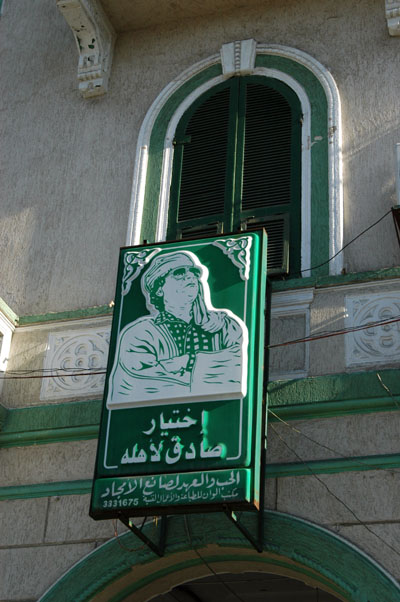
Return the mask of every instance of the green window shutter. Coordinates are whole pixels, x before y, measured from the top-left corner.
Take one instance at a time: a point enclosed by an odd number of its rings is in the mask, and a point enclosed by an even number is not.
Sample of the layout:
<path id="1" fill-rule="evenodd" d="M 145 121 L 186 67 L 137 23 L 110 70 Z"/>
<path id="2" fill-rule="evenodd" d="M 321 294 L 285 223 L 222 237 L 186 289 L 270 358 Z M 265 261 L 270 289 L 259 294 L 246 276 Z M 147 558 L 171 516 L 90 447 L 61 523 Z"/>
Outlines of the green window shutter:
<path id="1" fill-rule="evenodd" d="M 289 104 L 283 96 L 275 90 L 264 85 L 256 84 L 248 84 L 246 88 L 246 114 L 244 156 L 242 197 L 242 211 L 290 204 L 291 200 L 291 109 Z"/>
<path id="2" fill-rule="evenodd" d="M 200 235 L 203 227 L 210 231 L 209 223 L 216 224 L 215 231 L 221 231 L 225 216 L 228 143 L 230 130 L 229 111 L 231 85 L 224 84 L 200 99 L 183 117 L 176 130 L 173 180 L 172 178 L 168 238 L 181 237 L 183 233 L 193 235 L 188 233 L 192 231 Z"/>
<path id="3" fill-rule="evenodd" d="M 176 234 L 176 238 L 184 240 L 191 238 L 199 238 L 203 236 L 211 236 L 221 234 L 223 231 L 223 221 L 218 222 L 214 222 L 199 224 L 201 225 L 187 226 L 177 225 Z"/>
<path id="4" fill-rule="evenodd" d="M 289 87 L 279 81 L 258 76 L 232 78 L 201 96 L 183 116 L 177 128 L 167 237 L 181 239 L 265 227 L 269 235 L 268 270 L 269 275 L 293 273 L 300 269 L 301 195 L 301 109 L 297 97 Z"/>
<path id="5" fill-rule="evenodd" d="M 298 98 L 290 88 L 281 82 L 255 76 L 244 79 L 245 94 L 245 118 L 241 198 L 240 217 L 242 229 L 253 230 L 257 227 L 265 227 L 268 234 L 268 272 L 269 276 L 299 272 L 301 264 L 300 250 L 301 236 L 301 110 Z"/>
<path id="6" fill-rule="evenodd" d="M 267 268 L 269 276 L 284 274 L 289 272 L 289 246 L 290 224 L 290 213 L 272 215 L 266 218 L 252 219 L 252 218 L 245 220 L 244 227 L 245 231 L 253 231 L 263 228 L 267 231 L 268 237 L 268 249 Z"/>

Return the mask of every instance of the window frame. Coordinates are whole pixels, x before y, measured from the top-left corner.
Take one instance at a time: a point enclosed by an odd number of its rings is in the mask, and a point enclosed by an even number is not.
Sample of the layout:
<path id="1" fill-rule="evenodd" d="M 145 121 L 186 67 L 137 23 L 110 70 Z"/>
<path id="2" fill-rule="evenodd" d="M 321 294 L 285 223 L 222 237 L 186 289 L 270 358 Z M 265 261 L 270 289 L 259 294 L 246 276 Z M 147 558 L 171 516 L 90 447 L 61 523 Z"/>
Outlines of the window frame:
<path id="1" fill-rule="evenodd" d="M 258 45 L 255 68 L 245 74 L 266 76 L 281 80 L 294 90 L 299 99 L 303 114 L 302 151 L 302 219 L 301 268 L 304 276 L 311 275 L 309 268 L 327 260 L 342 247 L 343 231 L 343 198 L 342 189 L 340 100 L 336 85 L 330 73 L 314 58 L 298 50 L 276 45 Z M 216 55 L 190 68 L 165 88 L 156 99 L 147 114 L 139 135 L 127 239 L 127 244 L 137 244 L 144 239 L 158 241 L 165 240 L 174 147 L 173 143 L 176 127 L 182 115 L 202 93 L 228 78 L 222 72 L 220 55 Z M 336 258 L 318 269 L 313 270 L 312 275 L 339 274 L 342 268 L 342 253 Z"/>
<path id="2" fill-rule="evenodd" d="M 269 276 L 289 274 L 289 259 L 291 274 L 298 274 L 300 269 L 301 213 L 301 159 L 303 114 L 299 99 L 296 93 L 280 79 L 250 74 L 252 75 L 233 76 L 202 94 L 182 115 L 175 132 L 173 165 L 168 213 L 167 239 L 181 239 L 182 233 L 189 229 L 189 236 L 195 236 L 194 230 L 202 234 L 202 228 L 206 234 L 210 231 L 209 225 L 214 224 L 217 233 L 230 233 L 247 226 L 253 228 L 259 223 L 283 221 L 283 251 L 282 262 L 269 270 Z M 275 91 L 290 110 L 290 156 L 291 160 L 290 177 L 290 195 L 288 201 L 252 208 L 242 208 L 241 203 L 245 200 L 243 188 L 246 129 L 247 117 L 245 111 L 248 86 L 257 85 Z M 226 169 L 224 181 L 224 205 L 220 212 L 206 215 L 179 219 L 180 191 L 183 176 L 182 171 L 186 149 L 190 147 L 190 137 L 186 132 L 192 118 L 202 106 L 216 94 L 229 90 L 226 107 L 227 127 L 224 168 Z M 187 177 L 183 180 L 187 183 Z"/>

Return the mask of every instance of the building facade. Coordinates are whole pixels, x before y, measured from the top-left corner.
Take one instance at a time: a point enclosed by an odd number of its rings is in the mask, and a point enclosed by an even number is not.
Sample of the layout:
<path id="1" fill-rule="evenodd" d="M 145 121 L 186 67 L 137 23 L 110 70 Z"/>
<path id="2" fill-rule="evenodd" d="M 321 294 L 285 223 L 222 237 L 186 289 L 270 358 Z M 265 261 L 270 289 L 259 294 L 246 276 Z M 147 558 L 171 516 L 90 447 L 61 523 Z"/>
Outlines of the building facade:
<path id="1" fill-rule="evenodd" d="M 400 251 L 390 208 L 398 204 L 396 146 L 400 138 L 398 58 L 400 50 L 400 3 L 393 0 L 279 2 L 275 0 L 180 2 L 115 2 L 104 0 L 4 1 L 1 8 L 2 178 L 0 225 L 1 273 L 0 328 L 0 601 L 55 600 L 212 600 L 222 594 L 233 599 L 400 601 L 399 404 Z M 94 522 L 88 515 L 112 315 L 118 256 L 120 246 L 255 229 L 263 226 L 269 234 L 270 285 L 267 455 L 263 553 L 257 552 L 224 515 L 174 516 L 169 520 L 166 553 L 160 558 L 113 521 Z M 159 534 L 159 521 L 149 519 L 143 529 L 156 541 Z M 255 517 L 244 517 L 250 530 Z"/>

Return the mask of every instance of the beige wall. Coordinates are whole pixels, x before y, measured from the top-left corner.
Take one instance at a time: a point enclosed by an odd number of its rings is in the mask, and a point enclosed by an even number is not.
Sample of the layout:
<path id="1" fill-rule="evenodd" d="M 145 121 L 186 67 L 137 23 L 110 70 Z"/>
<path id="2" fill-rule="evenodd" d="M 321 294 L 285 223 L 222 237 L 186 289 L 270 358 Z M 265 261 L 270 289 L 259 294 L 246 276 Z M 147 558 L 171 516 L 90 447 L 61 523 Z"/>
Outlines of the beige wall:
<path id="1" fill-rule="evenodd" d="M 1 85 L 3 107 L 1 124 L 2 152 L 2 178 L 0 235 L 1 271 L 2 297 L 19 314 L 43 313 L 107 303 L 113 298 L 118 249 L 125 241 L 138 130 L 149 106 L 160 91 L 185 68 L 219 51 L 222 43 L 252 37 L 262 43 L 276 43 L 298 48 L 316 58 L 330 70 L 338 85 L 342 102 L 343 120 L 345 242 L 374 221 L 395 203 L 393 146 L 400 138 L 398 58 L 400 39 L 389 37 L 382 0 L 308 2 L 308 7 L 293 1 L 265 3 L 264 7 L 189 20 L 162 28 L 120 33 L 117 39 L 108 95 L 98 99 L 83 100 L 76 89 L 77 54 L 72 34 L 54 3 L 37 0 L 34 7 L 28 0 L 6 2 L 0 24 Z M 346 251 L 345 266 L 348 271 L 368 270 L 398 264 L 399 250 L 390 217 Z"/>
<path id="2" fill-rule="evenodd" d="M 106 304 L 114 297 L 118 248 L 125 243 L 138 131 L 151 103 L 163 88 L 189 66 L 218 52 L 223 43 L 247 38 L 300 49 L 324 64 L 336 80 L 342 101 L 343 131 L 345 243 L 395 205 L 393 146 L 400 138 L 400 79 L 398 75 L 400 39 L 388 36 L 383 0 L 308 0 L 269 0 L 251 8 L 224 13 L 118 35 L 108 92 L 103 98 L 83 100 L 77 90 L 77 54 L 72 34 L 53 0 L 7 0 L 0 21 L 0 83 L 2 111 L 0 122 L 0 295 L 20 316 Z M 88 495 L 1 501 L 0 599 L 9 600 L 37 599 L 68 567 L 114 534 L 110 522 L 95 523 L 87 517 Z M 399 577 L 399 565 L 389 548 L 367 530 L 312 476 L 267 479 L 267 506 L 318 522 L 350 539 Z M 0 487 L 92 478 L 94 468 L 95 440 L 0 449 Z M 382 538 L 395 546 L 399 536 L 400 508 L 392 471 L 367 471 L 325 475 L 320 478 Z M 398 448 L 398 423 L 392 413 L 307 421 L 291 425 L 343 455 L 395 454 Z M 275 342 L 307 334 L 307 319 L 311 332 L 343 328 L 350 305 L 345 296 L 381 295 L 383 309 L 391 295 L 400 299 L 400 287 L 395 280 L 384 284 L 316 290 L 309 307 L 294 314 L 276 315 Z M 270 354 L 277 373 L 295 368 L 314 375 L 371 369 L 374 363 L 346 364 L 345 338 L 337 337 L 309 345 L 309 360 L 304 346 Z M 400 253 L 390 216 L 346 251 L 344 264 L 348 271 L 371 270 L 398 264 Z M 43 369 L 49 334 L 66 329 L 80 331 L 99 324 L 95 319 L 90 325 L 59 323 L 16 329 L 8 369 Z M 296 462 L 276 433 L 282 433 L 307 461 L 341 457 L 305 442 L 296 444 L 296 431 L 275 422 L 276 434 L 270 431 L 269 462 Z M 11 408 L 42 404 L 39 380 L 4 381 L 2 404 Z M 399 366 L 400 356 L 396 346 L 396 355 L 381 366 Z M 44 403 L 64 401 L 60 397 Z"/>
<path id="3" fill-rule="evenodd" d="M 114 535 L 113 520 L 93 521 L 88 515 L 90 496 L 86 494 L 0 501 L 0 600 L 15 601 L 36 600 L 75 563 Z M 360 464 L 361 470 L 341 473 L 268 478 L 266 482 L 266 507 L 303 518 L 331 530 L 352 542 L 376 560 L 396 578 L 400 578 L 400 567 L 398 559 L 389 546 L 398 547 L 400 512 L 396 470 L 367 470 Z M 326 449 L 341 450 L 341 454 L 395 453 L 398 448 L 398 419 L 393 412 L 361 416 L 353 416 L 292 422 L 288 424 L 274 423 L 268 434 L 268 463 L 295 462 L 299 459 L 291 456 L 279 437 L 283 438 L 293 449 L 301 450 L 302 459 L 308 461 L 342 457 Z M 0 487 L 33 483 L 47 483 L 91 478 L 95 459 L 96 440 L 85 442 L 58 443 L 0 450 Z M 371 432 L 380 434 L 375 441 L 371 441 Z M 119 522 L 118 533 L 125 532 L 124 526 Z M 325 446 L 312 444 L 304 435 Z"/>
<path id="4" fill-rule="evenodd" d="M 342 330 L 381 320 L 398 317 L 400 313 L 400 280 L 394 279 L 352 285 L 299 290 L 287 293 L 274 294 L 272 298 L 272 314 L 269 344 L 273 345 Z M 285 380 L 313 376 L 380 370 L 400 367 L 400 344 L 398 323 L 394 322 L 382 328 L 366 329 L 347 334 L 313 340 L 309 342 L 277 347 L 270 350 L 269 365 L 269 380 Z M 107 363 L 108 343 L 95 338 L 99 331 L 109 333 L 111 326 L 111 317 L 105 316 L 80 320 L 60 321 L 17 327 L 13 335 L 10 354 L 7 369 L 9 373 L 27 370 L 39 371 L 45 368 L 55 374 L 57 369 L 63 366 L 89 368 L 88 356 L 96 351 L 96 369 L 105 369 Z M 88 377 L 80 377 L 80 384 L 66 378 L 63 386 L 59 387 L 58 379 L 48 377 L 48 385 L 44 386 L 42 378 L 28 379 L 7 379 L 2 382 L 0 401 L 6 408 L 12 408 L 102 397 L 104 380 L 92 389 L 85 386 Z M 297 304 L 303 294 L 307 294 L 310 301 L 302 305 Z M 50 343 L 57 337 L 62 342 L 54 349 Z"/>

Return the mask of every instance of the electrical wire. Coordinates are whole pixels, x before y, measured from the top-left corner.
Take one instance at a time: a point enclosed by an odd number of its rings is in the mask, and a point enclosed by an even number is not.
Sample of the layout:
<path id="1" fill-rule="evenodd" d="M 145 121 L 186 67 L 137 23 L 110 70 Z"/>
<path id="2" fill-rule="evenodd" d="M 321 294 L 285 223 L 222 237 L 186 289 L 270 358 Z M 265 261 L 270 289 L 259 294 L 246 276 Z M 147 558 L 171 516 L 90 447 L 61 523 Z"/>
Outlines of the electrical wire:
<path id="1" fill-rule="evenodd" d="M 185 513 L 184 517 L 184 521 L 186 533 L 189 541 L 190 546 L 199 558 L 208 569 L 225 588 L 228 592 L 234 596 L 240 602 L 244 602 L 243 598 L 232 589 L 214 570 L 193 544 L 192 539 L 189 528 L 187 522 L 187 516 Z"/>
<path id="2" fill-rule="evenodd" d="M 392 213 L 392 209 L 389 210 L 375 222 L 369 226 L 347 243 L 338 251 L 332 256 L 327 260 L 319 264 L 306 269 L 301 270 L 294 275 L 300 274 L 314 270 L 319 268 L 329 263 L 341 253 L 349 246 L 364 234 L 374 227 L 379 223 L 388 215 Z"/>
<path id="3" fill-rule="evenodd" d="M 299 460 L 307 469 L 316 480 L 327 490 L 330 495 L 346 508 L 349 513 L 354 517 L 357 522 L 378 539 L 386 546 L 392 550 L 396 555 L 400 557 L 400 552 L 375 532 L 364 522 L 360 519 L 354 511 L 350 508 L 346 502 L 345 502 L 331 490 L 327 484 L 315 473 L 306 461 L 287 443 L 276 429 L 271 425 L 269 425 L 283 443 Z"/>
<path id="4" fill-rule="evenodd" d="M 8 373 L 13 374 L 22 374 L 27 373 L 25 374 L 38 373 L 43 373 L 55 371 L 68 372 L 89 372 L 93 370 L 93 368 L 86 368 L 80 367 L 78 368 L 52 368 L 42 369 L 38 368 L 34 369 L 8 370 Z M 106 370 L 102 366 L 99 370 Z"/>
<path id="5" fill-rule="evenodd" d="M 112 522 L 114 533 L 114 537 L 117 541 L 118 544 L 121 549 L 127 552 L 137 552 L 147 548 L 147 544 L 143 544 L 141 547 L 129 548 L 122 543 L 120 539 L 120 535 L 118 532 L 118 520 L 113 518 Z M 142 530 L 146 522 L 148 517 L 145 516 L 140 527 L 139 526 L 139 531 L 143 531 Z M 156 523 L 156 517 L 153 517 L 151 523 Z"/>
<path id="6" fill-rule="evenodd" d="M 347 334 L 358 331 L 400 322 L 400 316 L 395 316 L 395 317 L 379 321 L 370 322 L 360 326 L 351 327 L 335 331 L 324 331 L 320 333 L 306 337 L 292 340 L 281 343 L 271 345 L 267 345 L 269 349 L 285 346 L 301 343 L 313 341 Z"/>
<path id="7" fill-rule="evenodd" d="M 31 378 L 62 378 L 76 376 L 86 376 L 107 374 L 105 369 L 93 371 L 91 369 L 77 368 L 64 369 L 62 368 L 54 369 L 13 370 L 7 371 L 5 376 L 0 376 L 0 380 Z M 400 316 L 396 316 L 388 319 L 378 321 L 370 322 L 361 326 L 351 327 L 335 331 L 324 331 L 317 334 L 276 344 L 268 345 L 269 349 L 296 344 L 304 343 L 347 334 L 366 329 L 383 326 L 394 323 L 400 322 Z M 63 372 L 60 374 L 57 372 Z M 45 373 L 50 372 L 50 374 Z"/>
<path id="8" fill-rule="evenodd" d="M 292 426 L 273 411 L 271 409 L 267 409 L 269 413 L 291 430 L 300 435 L 314 444 L 335 454 L 343 458 L 347 458 L 347 456 L 336 450 L 311 438 L 298 428 Z M 364 461 L 359 458 L 354 462 L 354 465 L 362 467 L 366 467 L 374 470 L 378 470 L 382 471 L 387 472 L 393 475 L 397 475 L 400 469 L 395 469 L 381 468 Z M 328 458 L 329 460 L 333 458 Z"/>
<path id="9" fill-rule="evenodd" d="M 395 405 L 396 405 L 399 409 L 400 405 L 395 398 L 392 392 L 383 381 L 379 373 L 377 373 L 377 377 L 381 385 L 384 389 L 390 396 Z"/>
<path id="10" fill-rule="evenodd" d="M 116 540 L 119 546 L 123 551 L 130 552 L 130 553 L 137 552 L 141 550 L 146 548 L 145 544 L 138 548 L 129 548 L 122 543 L 120 539 L 120 534 L 118 533 L 117 520 L 118 519 L 112 519 L 113 528 L 114 532 L 114 537 Z"/>
<path id="11" fill-rule="evenodd" d="M 99 375 L 106 374 L 106 370 L 98 371 L 74 372 L 70 374 L 66 373 L 58 374 L 59 373 L 45 374 L 39 374 L 21 375 L 9 376 L 9 374 L 16 374 L 16 371 L 12 372 L 7 372 L 7 375 L 3 376 L 0 376 L 0 380 L 7 380 L 14 379 L 12 380 L 23 379 L 33 379 L 56 378 L 61 378 L 81 376 L 86 376 Z M 35 370 L 31 372 L 36 372 Z"/>
<path id="12" fill-rule="evenodd" d="M 52 373 L 48 375 L 44 374 L 46 372 L 55 372 L 54 369 L 41 369 L 26 371 L 7 371 L 7 376 L 0 376 L 0 380 L 27 378 L 48 378 L 78 376 L 107 374 L 105 369 L 92 372 L 90 369 L 70 368 L 67 373 L 61 375 Z M 400 321 L 400 316 L 395 318 L 378 322 L 374 322 L 358 327 L 352 327 L 338 331 L 318 333 L 318 335 L 293 340 L 268 346 L 269 349 L 295 344 L 313 341 L 335 336 L 343 335 L 348 333 L 370 328 L 375 326 L 379 326 Z M 392 208 L 376 221 L 343 246 L 340 250 L 327 260 L 322 263 L 300 271 L 298 274 L 316 269 L 325 265 L 331 261 L 336 257 L 345 249 L 363 235 L 379 223 L 388 215 L 392 212 Z M 57 371 L 67 372 L 67 369 L 55 369 Z M 40 372 L 40 376 L 36 375 Z"/>

